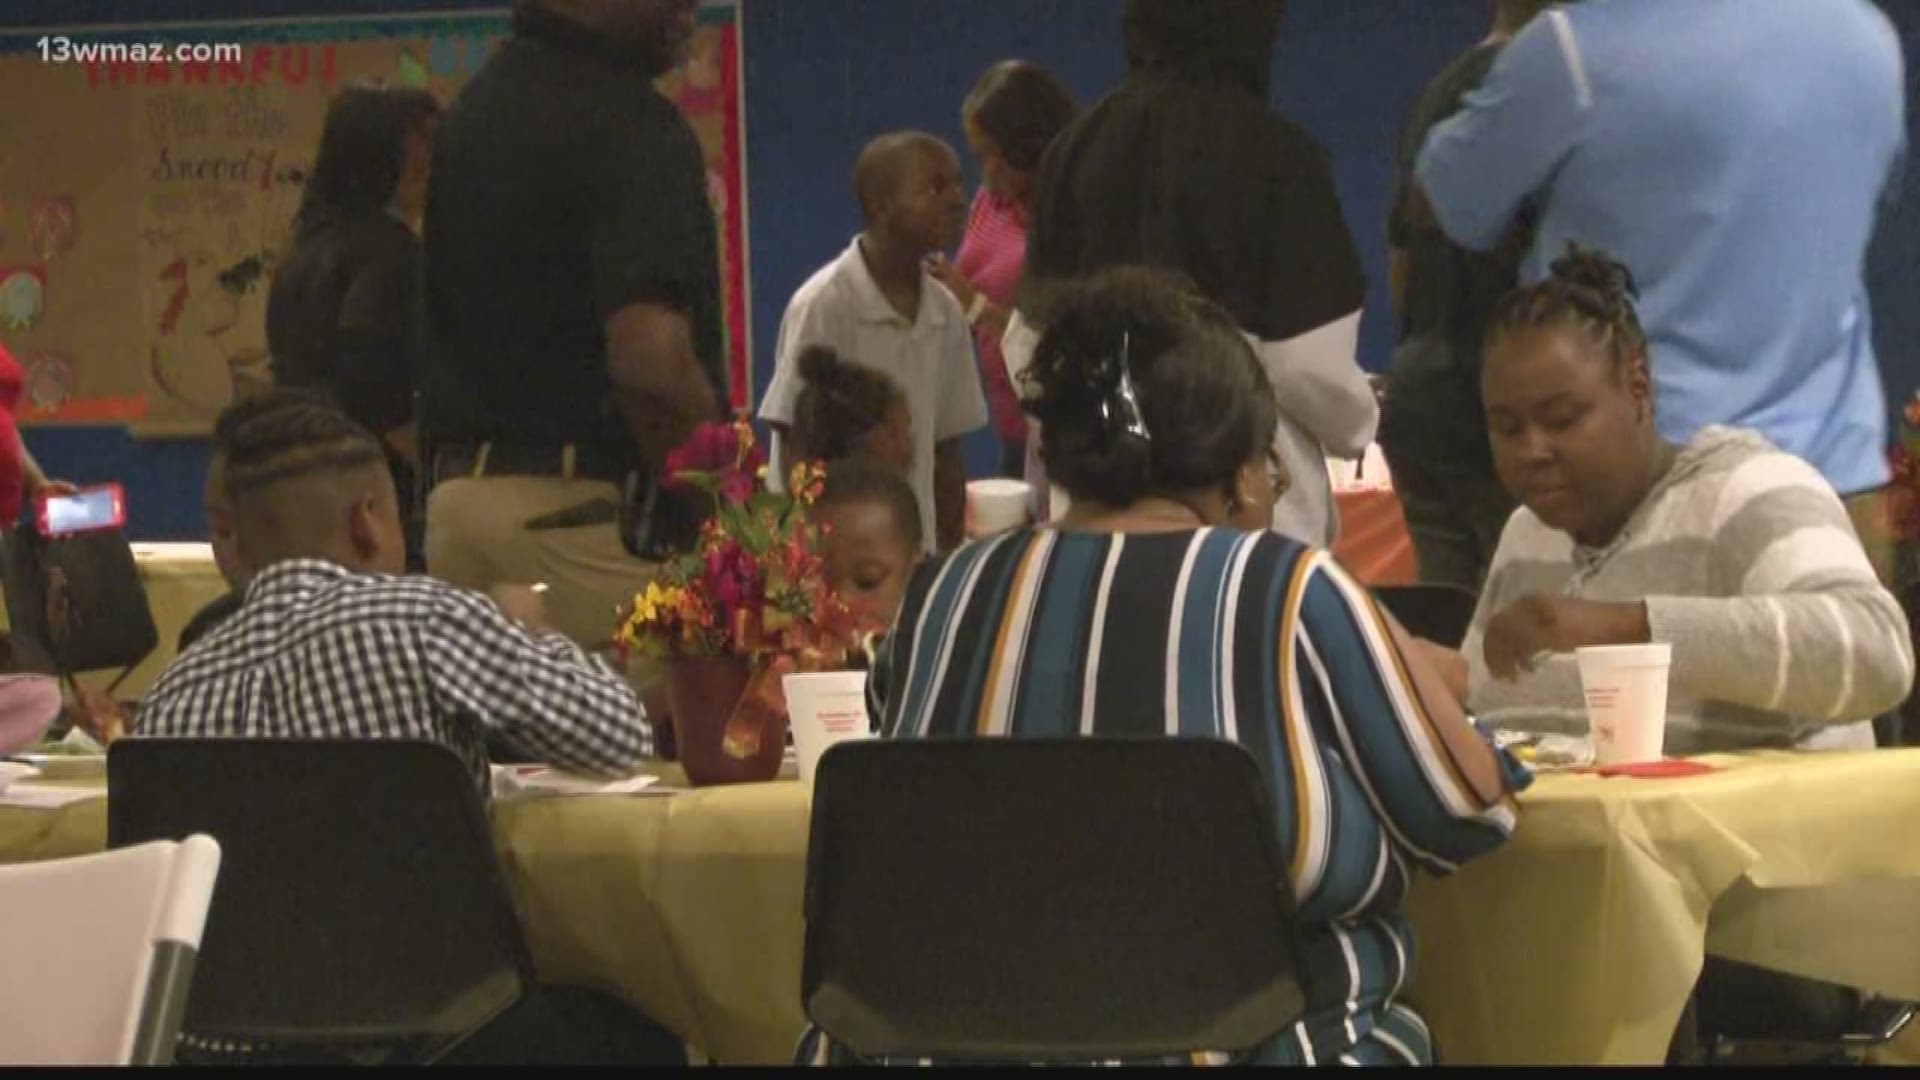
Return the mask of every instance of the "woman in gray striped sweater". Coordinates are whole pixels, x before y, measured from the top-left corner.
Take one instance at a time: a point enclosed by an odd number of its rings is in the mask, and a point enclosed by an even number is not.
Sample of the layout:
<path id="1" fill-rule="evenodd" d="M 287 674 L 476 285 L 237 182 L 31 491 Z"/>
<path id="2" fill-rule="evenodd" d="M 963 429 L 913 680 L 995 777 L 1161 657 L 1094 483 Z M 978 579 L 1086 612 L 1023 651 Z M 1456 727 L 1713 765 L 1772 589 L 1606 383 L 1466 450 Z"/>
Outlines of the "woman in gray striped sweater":
<path id="1" fill-rule="evenodd" d="M 1673 645 L 1666 749 L 1674 754 L 1755 747 L 1872 747 L 1871 718 L 1899 705 L 1913 682 L 1913 654 L 1907 623 L 1897 601 L 1878 583 L 1839 499 L 1816 470 L 1749 431 L 1709 426 L 1681 447 L 1662 440 L 1654 423 L 1654 386 L 1627 270 L 1603 255 L 1571 247 L 1544 281 L 1509 295 L 1492 320 L 1482 379 L 1492 445 L 1500 478 L 1524 505 L 1509 519 L 1464 647 L 1468 705 L 1488 725 L 1529 731 L 1585 733 L 1586 720 L 1573 649 L 1586 646 L 1665 641 Z"/>

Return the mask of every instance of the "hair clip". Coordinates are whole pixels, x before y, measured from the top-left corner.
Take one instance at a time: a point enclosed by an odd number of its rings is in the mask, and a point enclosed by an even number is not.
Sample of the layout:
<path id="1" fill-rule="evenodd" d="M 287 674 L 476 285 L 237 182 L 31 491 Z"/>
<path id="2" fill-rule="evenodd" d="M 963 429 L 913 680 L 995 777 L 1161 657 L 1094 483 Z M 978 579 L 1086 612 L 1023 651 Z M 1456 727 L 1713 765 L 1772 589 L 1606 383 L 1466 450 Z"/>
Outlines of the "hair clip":
<path id="1" fill-rule="evenodd" d="M 1130 371 L 1131 332 L 1124 332 L 1118 357 L 1105 363 L 1118 367 L 1117 375 L 1100 402 L 1100 411 L 1103 427 L 1111 437 L 1117 431 L 1150 443 L 1151 437 L 1144 420 Z"/>

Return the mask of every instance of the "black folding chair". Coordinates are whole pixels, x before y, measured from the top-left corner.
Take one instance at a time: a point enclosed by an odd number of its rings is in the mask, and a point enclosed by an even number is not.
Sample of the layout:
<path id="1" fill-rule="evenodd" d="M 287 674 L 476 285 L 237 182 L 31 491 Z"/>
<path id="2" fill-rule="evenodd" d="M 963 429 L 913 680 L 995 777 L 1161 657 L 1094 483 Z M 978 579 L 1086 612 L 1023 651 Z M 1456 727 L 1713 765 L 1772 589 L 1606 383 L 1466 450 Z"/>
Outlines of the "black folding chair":
<path id="1" fill-rule="evenodd" d="M 1182 739 L 982 739 L 848 742 L 823 756 L 816 781 L 808 865 L 803 1001 L 807 1015 L 832 1038 L 863 1058 L 926 1057 L 938 1060 L 1032 1062 L 1146 1058 L 1204 1050 L 1238 1053 L 1256 1048 L 1297 1018 L 1304 1002 L 1295 971 L 1293 910 L 1270 795 L 1250 755 L 1235 743 Z"/>
<path id="2" fill-rule="evenodd" d="M 1381 586 L 1374 589 L 1375 596 L 1386 610 L 1411 634 L 1450 648 L 1458 648 L 1466 636 L 1478 599 L 1475 593 L 1457 586 L 1442 584 L 1417 584 L 1402 586 Z"/>
<path id="3" fill-rule="evenodd" d="M 1669 1054 L 1669 1065 L 1849 1065 L 1862 1063 L 1870 1051 L 1893 1041 L 1913 1022 L 1916 1004 L 1709 956 Z"/>
<path id="4" fill-rule="evenodd" d="M 460 758 L 442 745 L 409 741 L 134 739 L 118 740 L 109 753 L 109 844 L 115 847 L 206 832 L 223 850 L 221 882 L 209 913 L 184 1030 L 192 1036 L 365 1060 L 371 1054 L 395 1062 L 432 1062 L 519 1001 L 532 983 L 531 968 L 474 780 Z"/>

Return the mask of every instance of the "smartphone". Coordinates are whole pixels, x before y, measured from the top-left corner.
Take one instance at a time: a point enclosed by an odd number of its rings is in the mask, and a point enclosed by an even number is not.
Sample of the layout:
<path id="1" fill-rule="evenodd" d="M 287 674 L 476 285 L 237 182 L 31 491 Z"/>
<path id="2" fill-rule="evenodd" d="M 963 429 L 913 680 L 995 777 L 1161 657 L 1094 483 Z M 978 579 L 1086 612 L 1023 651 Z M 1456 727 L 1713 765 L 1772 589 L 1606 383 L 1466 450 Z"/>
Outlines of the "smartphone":
<path id="1" fill-rule="evenodd" d="M 36 520 L 39 533 L 48 538 L 59 538 L 87 532 L 121 529 L 125 524 L 125 509 L 123 489 L 120 484 L 108 484 L 83 489 L 71 495 L 44 495 L 36 498 Z"/>

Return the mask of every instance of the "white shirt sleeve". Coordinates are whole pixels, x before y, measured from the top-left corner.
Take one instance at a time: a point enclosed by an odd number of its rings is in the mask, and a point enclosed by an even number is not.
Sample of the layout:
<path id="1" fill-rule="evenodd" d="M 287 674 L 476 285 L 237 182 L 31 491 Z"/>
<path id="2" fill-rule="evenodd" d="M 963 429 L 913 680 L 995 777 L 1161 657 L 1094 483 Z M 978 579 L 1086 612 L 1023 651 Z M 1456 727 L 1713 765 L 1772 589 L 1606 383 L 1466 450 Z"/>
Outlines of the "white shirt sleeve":
<path id="1" fill-rule="evenodd" d="M 1360 457 L 1375 438 L 1379 419 L 1378 402 L 1366 377 L 1355 361 L 1361 312 L 1357 310 L 1341 319 L 1281 342 L 1254 341 L 1255 350 L 1274 387 L 1281 411 L 1332 455 L 1348 459 Z"/>
<path id="2" fill-rule="evenodd" d="M 763 398 L 759 413 L 760 419 L 777 424 L 790 424 L 803 382 L 798 369 L 800 353 L 807 347 L 818 345 L 840 348 L 827 314 L 829 305 L 818 302 L 804 290 L 794 296 L 782 319 L 776 343 L 774 371 Z"/>

